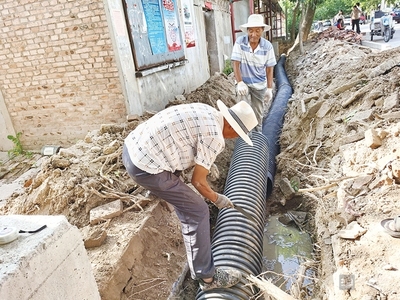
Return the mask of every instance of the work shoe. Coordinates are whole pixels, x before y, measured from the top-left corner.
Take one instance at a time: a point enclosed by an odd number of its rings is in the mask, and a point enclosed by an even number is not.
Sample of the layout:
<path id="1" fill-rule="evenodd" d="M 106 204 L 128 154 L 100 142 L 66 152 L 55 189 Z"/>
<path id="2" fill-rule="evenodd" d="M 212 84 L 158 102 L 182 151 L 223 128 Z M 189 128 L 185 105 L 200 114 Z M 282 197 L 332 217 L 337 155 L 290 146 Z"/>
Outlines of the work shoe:
<path id="1" fill-rule="evenodd" d="M 201 279 L 199 283 L 201 291 L 205 291 L 218 288 L 228 288 L 238 283 L 240 280 L 242 276 L 241 272 L 235 269 L 231 268 L 226 268 L 218 267 L 215 269 L 215 273 L 213 277 L 213 281 L 211 283 L 207 283 L 202 280 Z"/>

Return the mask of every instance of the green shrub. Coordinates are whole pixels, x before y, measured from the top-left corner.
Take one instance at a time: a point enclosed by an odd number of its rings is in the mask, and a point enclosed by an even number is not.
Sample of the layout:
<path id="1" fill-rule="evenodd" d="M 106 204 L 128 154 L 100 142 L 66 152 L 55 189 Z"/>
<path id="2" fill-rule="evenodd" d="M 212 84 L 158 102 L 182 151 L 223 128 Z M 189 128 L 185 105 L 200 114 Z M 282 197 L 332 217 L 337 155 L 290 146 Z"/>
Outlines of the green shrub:
<path id="1" fill-rule="evenodd" d="M 233 72 L 233 68 L 231 62 L 230 58 L 229 60 L 228 58 L 226 61 L 225 59 L 225 64 L 223 72 L 226 75 L 228 75 L 232 73 Z"/>
<path id="2" fill-rule="evenodd" d="M 20 140 L 20 136 L 23 134 L 20 132 L 18 132 L 15 137 L 11 135 L 9 135 L 6 137 L 14 143 L 14 148 L 8 151 L 8 156 L 11 158 L 21 155 L 31 156 L 32 154 L 31 152 L 27 151 L 24 150 L 22 144 Z"/>

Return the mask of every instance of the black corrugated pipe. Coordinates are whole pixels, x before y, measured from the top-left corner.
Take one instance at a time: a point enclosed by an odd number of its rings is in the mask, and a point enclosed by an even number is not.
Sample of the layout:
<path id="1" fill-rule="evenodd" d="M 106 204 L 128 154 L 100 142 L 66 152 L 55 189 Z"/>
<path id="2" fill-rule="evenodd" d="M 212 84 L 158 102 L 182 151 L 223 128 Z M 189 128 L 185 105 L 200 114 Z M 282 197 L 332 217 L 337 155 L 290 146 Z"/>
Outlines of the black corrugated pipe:
<path id="1" fill-rule="evenodd" d="M 253 147 L 249 146 L 240 138 L 236 142 L 229 171 L 227 177 L 224 192 L 235 204 L 242 207 L 255 218 L 255 223 L 234 209 L 223 209 L 219 212 L 212 240 L 212 249 L 216 266 L 231 266 L 241 271 L 243 275 L 241 282 L 228 289 L 216 289 L 203 292 L 199 290 L 195 300 L 210 299 L 243 300 L 254 299 L 256 293 L 248 284 L 246 277 L 251 274 L 256 275 L 261 274 L 263 251 L 263 235 L 266 219 L 266 199 L 271 193 L 276 169 L 275 156 L 280 153 L 279 140 L 280 132 L 283 124 L 287 103 L 292 94 L 292 89 L 286 75 L 284 67 L 286 56 L 282 55 L 275 68 L 275 74 L 277 89 L 274 101 L 266 118 L 263 123 L 262 134 L 257 132 L 252 133 Z"/>
<path id="2" fill-rule="evenodd" d="M 248 146 L 242 139 L 238 139 L 235 145 L 225 187 L 224 194 L 230 198 L 233 203 L 243 208 L 254 217 L 255 222 L 251 221 L 235 209 L 223 209 L 219 212 L 212 240 L 212 249 L 216 266 L 234 267 L 242 272 L 244 278 L 238 284 L 228 289 L 216 289 L 204 292 L 198 291 L 196 299 L 227 299 L 250 300 L 254 294 L 254 290 L 247 285 L 246 277 L 251 274 L 257 275 L 261 272 L 263 251 L 263 232 L 266 220 L 266 203 L 265 198 L 267 186 L 268 158 L 269 152 L 266 137 L 258 132 L 254 132 L 251 137 L 254 147 Z"/>
<path id="3" fill-rule="evenodd" d="M 287 104 L 293 92 L 292 88 L 286 74 L 285 67 L 286 55 L 282 54 L 274 69 L 274 73 L 277 89 L 277 91 L 274 100 L 266 117 L 263 122 L 262 132 L 267 138 L 269 145 L 269 150 L 270 152 L 269 157 L 268 180 L 267 197 L 271 195 L 276 169 L 275 157 L 280 153 L 279 134 L 280 135 L 284 120 L 284 116 L 287 109 Z"/>

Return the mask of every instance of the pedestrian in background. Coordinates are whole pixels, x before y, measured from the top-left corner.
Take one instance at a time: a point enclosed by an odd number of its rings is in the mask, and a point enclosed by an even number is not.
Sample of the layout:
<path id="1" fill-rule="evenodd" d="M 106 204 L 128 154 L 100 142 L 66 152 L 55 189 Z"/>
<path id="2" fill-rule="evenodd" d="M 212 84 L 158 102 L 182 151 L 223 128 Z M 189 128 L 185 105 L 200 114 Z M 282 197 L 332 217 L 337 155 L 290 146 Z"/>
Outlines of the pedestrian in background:
<path id="1" fill-rule="evenodd" d="M 360 17 L 362 13 L 362 11 L 360 7 L 360 3 L 357 3 L 353 6 L 351 14 L 352 29 L 354 32 L 354 28 L 356 28 L 356 32 L 359 34 L 361 33 L 360 28 Z"/>
<path id="2" fill-rule="evenodd" d="M 344 18 L 342 10 L 339 10 L 338 14 L 335 15 L 334 20 L 334 24 L 337 28 L 341 30 L 345 29 L 344 22 Z"/>
<path id="3" fill-rule="evenodd" d="M 335 15 L 334 19 L 334 23 L 337 23 L 339 19 L 342 19 L 343 21 L 344 18 L 342 10 L 339 10 L 337 14 Z"/>
<path id="4" fill-rule="evenodd" d="M 262 122 L 264 114 L 264 108 L 265 102 L 271 102 L 273 94 L 273 72 L 276 61 L 274 50 L 272 44 L 266 39 L 262 37 L 263 33 L 270 30 L 270 26 L 264 23 L 264 19 L 262 15 L 258 14 L 253 14 L 248 17 L 248 22 L 240 26 L 240 29 L 247 34 L 237 38 L 232 51 L 231 60 L 233 64 L 234 75 L 237 84 L 236 89 L 237 94 L 244 97 L 251 105 L 256 115 L 258 122 L 256 129 L 258 131 L 262 131 Z M 250 100 L 246 97 L 250 94 Z"/>
<path id="5" fill-rule="evenodd" d="M 238 283 L 241 278 L 241 272 L 237 269 L 226 267 L 215 267 L 211 249 L 209 215 L 209 207 L 200 194 L 220 209 L 232 208 L 233 204 L 229 198 L 212 190 L 207 181 L 207 175 L 218 154 L 225 148 L 225 139 L 240 137 L 248 144 L 253 145 L 248 133 L 258 124 L 253 110 L 248 103 L 242 101 L 229 108 L 221 101 L 217 100 L 219 110 L 202 103 L 183 104 L 169 107 L 159 112 L 149 119 L 138 126 L 128 135 L 124 141 L 122 160 L 128 173 L 136 183 L 172 205 L 181 223 L 181 227 L 187 254 L 188 265 L 193 279 L 199 280 L 201 290 L 207 290 L 217 288 L 227 288 Z M 194 166 L 191 182 L 198 193 L 193 190 L 179 178 L 179 172 Z"/>
<path id="6" fill-rule="evenodd" d="M 345 28 L 344 23 L 343 11 L 341 10 L 339 10 L 339 11 L 333 19 L 336 27 L 340 29 L 341 30 L 343 30 Z"/>

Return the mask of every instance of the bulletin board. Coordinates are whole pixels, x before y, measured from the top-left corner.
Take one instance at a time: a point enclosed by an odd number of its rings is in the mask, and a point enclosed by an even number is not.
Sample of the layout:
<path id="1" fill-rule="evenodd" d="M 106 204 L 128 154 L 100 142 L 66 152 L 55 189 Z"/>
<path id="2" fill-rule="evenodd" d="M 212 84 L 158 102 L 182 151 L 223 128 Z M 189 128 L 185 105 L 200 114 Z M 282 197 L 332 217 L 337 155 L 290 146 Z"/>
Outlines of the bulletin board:
<path id="1" fill-rule="evenodd" d="M 179 9 L 176 4 L 176 0 L 124 0 L 125 15 L 127 19 L 128 30 L 132 47 L 136 70 L 139 71 L 144 70 L 173 62 L 181 61 L 185 59 L 184 54 L 184 40 L 182 40 L 179 19 Z"/>

